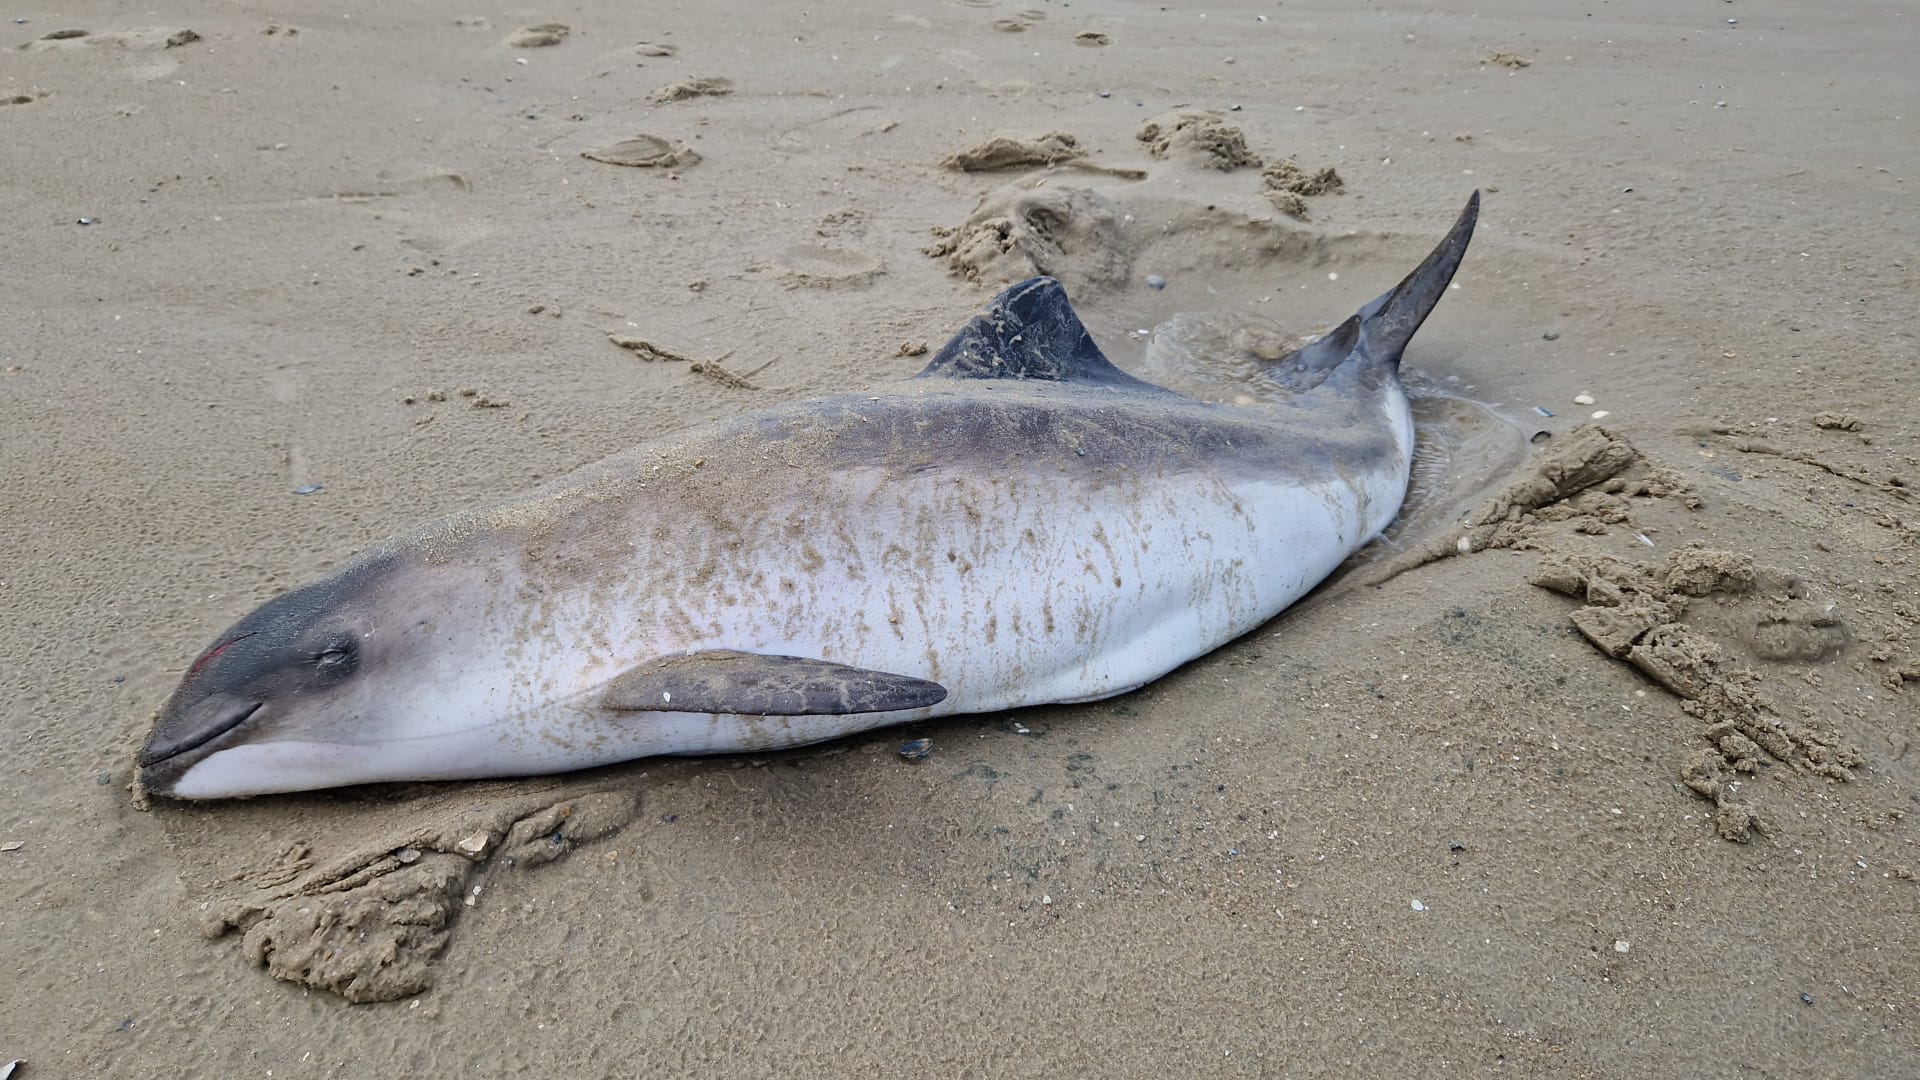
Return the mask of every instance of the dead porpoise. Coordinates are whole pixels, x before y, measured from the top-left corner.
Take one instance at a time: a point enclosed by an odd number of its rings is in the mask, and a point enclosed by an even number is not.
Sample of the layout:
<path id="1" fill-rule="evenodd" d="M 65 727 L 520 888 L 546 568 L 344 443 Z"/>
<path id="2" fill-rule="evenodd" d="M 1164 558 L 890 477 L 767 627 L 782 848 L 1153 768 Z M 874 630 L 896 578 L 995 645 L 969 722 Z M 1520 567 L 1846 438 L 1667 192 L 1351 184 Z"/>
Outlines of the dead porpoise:
<path id="1" fill-rule="evenodd" d="M 1397 369 L 1405 346 L 1446 289 L 1468 245 L 1478 211 L 1477 192 L 1439 246 L 1407 279 L 1324 336 L 1277 362 L 1278 400 L 1234 405 L 1200 402 L 1122 373 L 1095 346 L 1056 280 L 1038 277 L 1006 289 L 952 338 L 917 377 L 870 390 L 781 405 L 651 440 L 506 504 L 454 515 L 378 545 L 328 576 L 264 603 L 193 661 L 137 758 L 146 791 L 188 800 L 243 796 L 371 782 L 544 774 L 655 755 L 774 750 L 929 717 L 1107 698 L 1136 688 L 1264 623 L 1306 593 L 1393 520 L 1407 492 L 1414 427 Z"/>

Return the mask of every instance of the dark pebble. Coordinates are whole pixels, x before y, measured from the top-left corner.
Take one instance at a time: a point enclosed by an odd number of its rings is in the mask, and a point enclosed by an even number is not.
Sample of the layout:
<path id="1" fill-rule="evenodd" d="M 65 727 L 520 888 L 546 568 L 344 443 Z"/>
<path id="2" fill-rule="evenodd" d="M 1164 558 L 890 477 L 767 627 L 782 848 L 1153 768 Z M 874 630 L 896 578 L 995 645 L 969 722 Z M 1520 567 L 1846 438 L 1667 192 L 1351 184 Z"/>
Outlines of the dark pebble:
<path id="1" fill-rule="evenodd" d="M 931 739 L 922 738 L 909 741 L 900 745 L 897 752 L 904 758 L 915 761 L 925 759 L 930 755 L 932 747 Z"/>

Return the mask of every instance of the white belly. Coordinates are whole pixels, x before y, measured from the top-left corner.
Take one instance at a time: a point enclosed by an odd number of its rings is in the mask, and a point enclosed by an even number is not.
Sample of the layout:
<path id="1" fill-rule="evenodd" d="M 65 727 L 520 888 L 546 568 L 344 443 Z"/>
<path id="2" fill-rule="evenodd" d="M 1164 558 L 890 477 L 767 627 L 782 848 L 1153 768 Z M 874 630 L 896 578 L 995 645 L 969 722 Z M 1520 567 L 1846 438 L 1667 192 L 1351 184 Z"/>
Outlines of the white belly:
<path id="1" fill-rule="evenodd" d="M 565 769 L 652 755 L 761 751 L 816 742 L 891 724 L 946 715 L 1103 698 L 1131 690 L 1257 627 L 1303 596 L 1390 522 L 1404 498 L 1412 434 L 1405 398 L 1396 392 L 1385 404 L 1399 450 L 1394 468 L 1309 485 L 1284 477 L 1229 482 L 1211 474 L 1192 474 L 1089 494 L 1061 481 L 949 476 L 924 484 L 866 484 L 855 478 L 790 516 L 747 523 L 724 535 L 696 523 L 673 537 L 672 559 L 682 573 L 646 577 L 637 590 L 592 591 L 561 599 L 539 614 L 546 628 L 517 665 L 525 674 L 467 715 L 501 714 L 499 694 L 509 697 L 506 720 L 484 735 L 468 730 L 456 755 L 431 751 L 441 763 L 457 757 L 466 775 L 484 775 L 509 761 L 517 769 Z M 900 712 L 798 717 L 612 712 L 596 705 L 604 684 L 636 662 L 705 648 L 812 657 L 939 681 L 951 694 L 935 707 Z"/>

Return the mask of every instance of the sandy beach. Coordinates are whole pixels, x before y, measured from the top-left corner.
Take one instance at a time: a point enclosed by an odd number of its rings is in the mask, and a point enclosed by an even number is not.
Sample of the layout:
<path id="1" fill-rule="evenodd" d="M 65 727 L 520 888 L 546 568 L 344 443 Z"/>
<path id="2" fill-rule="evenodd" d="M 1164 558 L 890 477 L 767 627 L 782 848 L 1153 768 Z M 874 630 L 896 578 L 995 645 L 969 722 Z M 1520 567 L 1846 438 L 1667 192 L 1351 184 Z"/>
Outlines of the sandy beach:
<path id="1" fill-rule="evenodd" d="M 1262 1077 L 1899 1077 L 1920 1074 L 1920 484 L 1917 13 L 1883 5 L 1293 1 L 1193 7 L 1115 1 L 506 6 L 90 3 L 0 10 L 0 460 L 0 1058 L 23 1080 L 57 1076 Z M 1519 458 L 1436 457 L 1423 483 L 1444 493 L 1356 568 L 1273 623 L 1137 692 L 1102 703 L 953 718 L 768 756 L 654 760 L 535 780 L 397 785 L 204 804 L 141 797 L 133 757 L 185 665 L 235 618 L 403 528 L 518 493 L 654 435 L 793 399 L 907 377 L 1005 281 L 1054 274 L 1115 362 L 1140 371 L 1150 330 L 1183 311 L 1257 318 L 1291 334 L 1323 331 L 1408 272 L 1477 189 L 1484 201 L 1472 253 L 1405 359 L 1410 383 L 1484 404 L 1516 434 Z"/>

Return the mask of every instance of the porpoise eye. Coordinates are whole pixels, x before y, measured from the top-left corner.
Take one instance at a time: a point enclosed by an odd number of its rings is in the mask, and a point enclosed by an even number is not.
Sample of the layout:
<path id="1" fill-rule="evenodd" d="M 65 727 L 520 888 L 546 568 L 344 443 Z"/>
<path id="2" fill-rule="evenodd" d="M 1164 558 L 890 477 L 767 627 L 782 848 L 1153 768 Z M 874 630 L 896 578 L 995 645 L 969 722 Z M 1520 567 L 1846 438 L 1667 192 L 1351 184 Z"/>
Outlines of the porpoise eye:
<path id="1" fill-rule="evenodd" d="M 352 637 L 342 636 L 330 640 L 313 658 L 313 665 L 318 673 L 329 678 L 344 678 L 352 674 L 357 667 L 358 659 L 358 644 Z"/>

